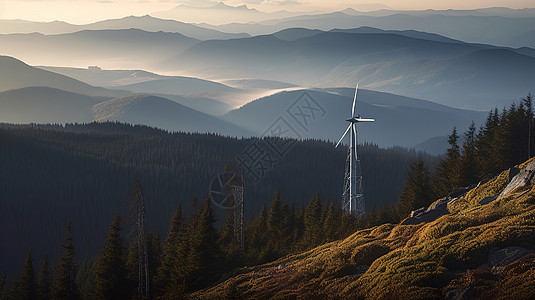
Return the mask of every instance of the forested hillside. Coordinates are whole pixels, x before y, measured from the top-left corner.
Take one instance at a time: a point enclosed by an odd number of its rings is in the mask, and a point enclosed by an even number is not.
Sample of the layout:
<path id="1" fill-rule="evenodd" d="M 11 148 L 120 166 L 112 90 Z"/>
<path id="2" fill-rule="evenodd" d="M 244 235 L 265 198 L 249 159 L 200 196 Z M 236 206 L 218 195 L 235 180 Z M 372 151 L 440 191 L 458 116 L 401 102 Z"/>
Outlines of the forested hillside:
<path id="1" fill-rule="evenodd" d="M 10 274 L 17 273 L 27 251 L 32 250 L 35 261 L 41 261 L 46 253 L 54 263 L 58 255 L 58 245 L 63 241 L 65 224 L 71 220 L 77 257 L 94 256 L 101 245 L 109 223 L 115 213 L 124 214 L 126 197 L 136 178 L 141 180 L 146 201 L 147 229 L 163 236 L 168 228 L 170 219 L 178 204 L 182 202 L 185 218 L 191 217 L 194 196 L 201 204 L 207 197 L 212 178 L 225 171 L 225 162 L 233 160 L 259 139 L 236 139 L 204 134 L 171 133 L 146 127 L 111 123 L 93 123 L 85 125 L 47 126 L 29 125 L 25 126 L 3 125 L 0 130 L 0 187 L 3 191 L 0 212 L 1 240 L 18 241 L 9 245 L 3 242 L 0 248 L 0 268 L 8 270 Z M 246 222 L 258 215 L 264 203 L 270 203 L 279 189 L 281 199 L 297 209 L 304 207 L 318 191 L 326 206 L 328 202 L 339 203 L 343 181 L 346 147 L 335 148 L 332 143 L 310 140 L 297 143 L 257 181 L 252 177 L 245 177 Z M 368 209 L 395 202 L 403 185 L 406 172 L 417 154 L 400 148 L 380 149 L 372 145 L 364 145 L 360 148 Z M 220 225 L 226 217 L 226 210 L 216 209 L 216 218 Z M 427 163 L 433 165 L 434 159 L 427 156 Z"/>

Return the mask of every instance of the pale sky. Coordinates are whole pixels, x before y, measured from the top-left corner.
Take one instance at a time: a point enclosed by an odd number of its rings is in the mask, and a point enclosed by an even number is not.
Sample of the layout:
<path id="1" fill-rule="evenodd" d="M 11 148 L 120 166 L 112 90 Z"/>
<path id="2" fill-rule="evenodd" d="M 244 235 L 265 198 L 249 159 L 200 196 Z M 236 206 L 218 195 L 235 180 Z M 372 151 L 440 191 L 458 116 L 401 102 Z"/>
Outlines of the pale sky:
<path id="1" fill-rule="evenodd" d="M 112 18 L 118 18 L 130 15 L 143 15 L 158 11 L 167 10 L 181 4 L 200 6 L 214 5 L 216 1 L 206 0 L 78 0 L 0 0 L 0 19 L 21 19 L 37 21 L 47 21 L 60 20 L 78 24 L 82 24 Z M 329 1 L 313 0 L 225 0 L 226 4 L 234 6 L 246 4 L 250 7 L 265 11 L 287 10 L 292 11 L 310 11 L 319 10 L 332 11 L 339 10 L 349 7 L 359 10 L 374 10 L 387 7 L 392 9 L 405 10 L 438 9 L 470 9 L 488 7 L 503 7 L 518 8 L 535 7 L 535 0 L 437 0 L 433 1 L 425 0 L 385 0 L 381 1 L 357 0 L 333 0 Z"/>

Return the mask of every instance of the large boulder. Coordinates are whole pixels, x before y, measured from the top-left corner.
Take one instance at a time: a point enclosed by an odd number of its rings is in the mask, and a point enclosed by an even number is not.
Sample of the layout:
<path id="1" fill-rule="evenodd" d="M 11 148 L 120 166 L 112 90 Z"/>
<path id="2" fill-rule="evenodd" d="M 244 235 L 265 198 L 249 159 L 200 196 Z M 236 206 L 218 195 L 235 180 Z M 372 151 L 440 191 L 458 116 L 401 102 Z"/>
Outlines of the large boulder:
<path id="1" fill-rule="evenodd" d="M 518 168 L 514 168 L 510 169 L 510 182 L 503 191 L 499 194 L 498 198 L 503 197 L 515 190 L 521 187 L 528 185 L 533 185 L 535 182 L 535 160 L 533 160 L 523 168 L 519 170 Z"/>
<path id="2" fill-rule="evenodd" d="M 401 225 L 414 225 L 425 222 L 431 222 L 437 219 L 442 216 L 450 213 L 447 207 L 448 204 L 454 201 L 465 194 L 477 185 L 472 185 L 465 188 L 454 190 L 451 194 L 446 197 L 440 199 L 427 208 L 423 207 L 414 211 L 412 211 L 410 216 L 401 222 Z"/>
<path id="3" fill-rule="evenodd" d="M 500 248 L 494 248 L 490 250 L 488 258 L 488 263 L 491 268 L 492 266 L 492 272 L 496 274 L 501 272 L 506 266 L 534 252 L 530 250 L 522 247 L 510 246 L 512 247 Z"/>

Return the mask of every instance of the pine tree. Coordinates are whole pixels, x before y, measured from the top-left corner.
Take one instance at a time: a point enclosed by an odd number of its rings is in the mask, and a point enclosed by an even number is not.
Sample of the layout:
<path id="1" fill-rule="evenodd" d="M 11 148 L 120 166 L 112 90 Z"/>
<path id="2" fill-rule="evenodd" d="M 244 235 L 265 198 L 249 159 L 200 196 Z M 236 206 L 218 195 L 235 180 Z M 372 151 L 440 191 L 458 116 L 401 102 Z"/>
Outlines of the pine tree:
<path id="1" fill-rule="evenodd" d="M 154 279 L 157 273 L 157 271 L 160 265 L 160 260 L 162 253 L 162 251 L 160 239 L 160 235 L 156 233 L 149 232 L 147 239 L 147 254 L 148 258 L 149 272 L 150 298 L 154 298 L 155 292 L 153 288 L 154 284 Z"/>
<path id="2" fill-rule="evenodd" d="M 227 217 L 220 233 L 218 243 L 222 253 L 224 253 L 227 264 L 233 264 L 234 260 L 236 259 L 240 252 L 240 246 L 239 242 L 236 237 L 235 230 L 235 214 L 234 210 L 227 210 Z"/>
<path id="3" fill-rule="evenodd" d="M 0 300 L 6 300 L 8 296 L 7 293 L 7 287 L 6 289 L 7 281 L 7 274 L 6 276 L 5 274 L 0 276 Z"/>
<path id="4" fill-rule="evenodd" d="M 476 183 L 479 179 L 479 168 L 477 164 L 476 149 L 476 137 L 475 133 L 476 127 L 473 121 L 466 133 L 465 131 L 465 142 L 463 143 L 463 147 L 460 168 L 460 184 L 463 186 L 467 186 L 471 184 Z"/>
<path id="5" fill-rule="evenodd" d="M 454 127 L 451 135 L 448 136 L 448 141 L 450 148 L 448 149 L 444 158 L 440 160 L 436 170 L 436 175 L 434 179 L 433 189 L 435 197 L 439 198 L 448 195 L 453 190 L 461 186 L 461 178 L 460 174 L 461 158 L 460 149 L 458 145 L 458 137 L 456 128 Z"/>
<path id="6" fill-rule="evenodd" d="M 249 226 L 246 227 L 246 232 L 245 236 L 247 243 L 246 249 L 251 260 L 256 262 L 257 261 L 262 261 L 259 258 L 261 254 L 263 248 L 267 245 L 269 236 L 268 237 L 267 222 L 268 212 L 265 203 L 262 206 L 259 216 L 255 219 L 251 221 Z"/>
<path id="7" fill-rule="evenodd" d="M 37 290 L 37 284 L 35 278 L 35 273 L 33 267 L 33 262 L 31 252 L 29 252 L 26 257 L 22 275 L 18 280 L 16 287 L 15 298 L 25 300 L 25 299 L 30 300 L 36 299 L 38 295 Z"/>
<path id="8" fill-rule="evenodd" d="M 46 300 L 50 299 L 50 278 L 48 262 L 48 256 L 45 256 L 42 267 L 41 266 L 40 275 L 37 283 L 38 289 L 38 299 L 42 300 Z"/>
<path id="9" fill-rule="evenodd" d="M 110 230 L 104 245 L 97 259 L 95 270 L 95 293 L 98 298 L 103 299 L 127 299 L 131 294 L 132 286 L 127 278 L 127 271 L 125 263 L 125 251 L 122 239 L 120 233 L 121 229 L 120 224 L 120 218 L 116 214 L 110 226 Z"/>
<path id="10" fill-rule="evenodd" d="M 171 294 L 177 296 L 182 295 L 184 291 L 184 283 L 186 276 L 186 257 L 187 253 L 186 232 L 181 205 L 179 204 L 171 221 L 169 232 L 165 240 L 160 260 L 161 262 L 154 279 L 155 283 L 156 293 L 159 295 L 169 295 Z"/>
<path id="11" fill-rule="evenodd" d="M 337 212 L 334 201 L 332 201 L 326 210 L 326 215 L 324 219 L 323 225 L 324 237 L 322 242 L 326 243 L 334 240 L 338 239 L 338 232 L 340 225 L 339 220 L 340 222 L 340 217 Z"/>
<path id="12" fill-rule="evenodd" d="M 421 156 L 417 161 L 412 164 L 408 172 L 405 185 L 400 195 L 398 206 L 398 212 L 401 219 L 407 217 L 412 210 L 427 206 L 432 202 L 432 194 L 429 182 L 429 172 Z"/>
<path id="13" fill-rule="evenodd" d="M 214 213 L 210 204 L 210 199 L 207 199 L 198 216 L 198 219 L 194 221 L 194 226 L 190 228 L 189 235 L 189 240 L 190 248 L 188 253 L 187 262 L 188 275 L 190 283 L 188 287 L 195 289 L 201 288 L 206 286 L 217 279 L 217 270 L 218 268 L 217 261 L 219 254 L 219 250 L 217 246 L 218 234 L 214 227 L 215 219 Z"/>
<path id="14" fill-rule="evenodd" d="M 502 170 L 498 170 L 497 161 L 499 160 L 497 151 L 498 151 L 495 139 L 500 122 L 499 114 L 497 109 L 495 109 L 490 111 L 484 126 L 479 131 L 477 135 L 476 148 L 476 153 L 479 169 L 479 177 L 483 179 L 490 179 Z"/>
<path id="15" fill-rule="evenodd" d="M 76 275 L 76 268 L 74 260 L 74 248 L 73 244 L 71 223 L 67 223 L 67 235 L 65 240 L 65 244 L 61 245 L 64 255 L 60 258 L 60 262 L 56 269 L 52 284 L 51 293 L 52 299 L 56 299 L 61 300 L 66 299 L 71 300 L 76 299 L 80 299 L 78 288 L 75 281 Z"/>
<path id="16" fill-rule="evenodd" d="M 533 149 L 534 151 L 535 141 L 535 133 L 533 113 L 533 98 L 531 93 L 529 93 L 526 98 L 523 98 L 522 101 L 524 105 L 526 108 L 527 115 L 528 131 L 528 153 L 527 157 L 528 159 L 532 157 Z"/>
<path id="17" fill-rule="evenodd" d="M 266 222 L 268 233 L 268 245 L 264 250 L 262 255 L 264 260 L 269 261 L 277 258 L 283 255 L 288 248 L 288 244 L 291 238 L 290 234 L 292 231 L 289 224 L 290 218 L 290 213 L 286 202 L 281 201 L 280 196 L 280 191 L 277 191 L 269 209 Z"/>
<path id="18" fill-rule="evenodd" d="M 305 248 L 309 248 L 317 246 L 322 241 L 323 237 L 323 230 L 321 226 L 322 222 L 322 207 L 320 198 L 317 192 L 315 196 L 309 203 L 305 210 L 304 219 L 305 230 L 303 236 L 303 245 Z"/>
<path id="19" fill-rule="evenodd" d="M 77 286 L 79 287 L 81 298 L 85 300 L 90 300 L 95 299 L 94 287 L 95 283 L 95 277 L 94 273 L 95 263 L 95 259 L 93 259 L 88 256 L 86 256 L 79 265 L 77 274 L 76 279 Z"/>

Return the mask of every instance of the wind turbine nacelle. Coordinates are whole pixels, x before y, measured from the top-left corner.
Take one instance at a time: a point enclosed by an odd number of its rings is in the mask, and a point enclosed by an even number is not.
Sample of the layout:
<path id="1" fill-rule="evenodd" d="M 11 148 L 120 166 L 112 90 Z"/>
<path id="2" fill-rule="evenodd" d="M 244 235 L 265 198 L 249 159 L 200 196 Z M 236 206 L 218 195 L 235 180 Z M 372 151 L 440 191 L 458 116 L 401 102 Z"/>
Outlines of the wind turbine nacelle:
<path id="1" fill-rule="evenodd" d="M 375 120 L 376 119 L 371 119 L 356 117 L 352 118 L 347 120 L 346 121 L 354 123 L 359 122 L 374 122 Z"/>

